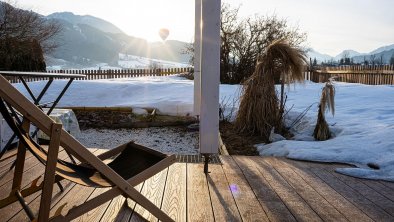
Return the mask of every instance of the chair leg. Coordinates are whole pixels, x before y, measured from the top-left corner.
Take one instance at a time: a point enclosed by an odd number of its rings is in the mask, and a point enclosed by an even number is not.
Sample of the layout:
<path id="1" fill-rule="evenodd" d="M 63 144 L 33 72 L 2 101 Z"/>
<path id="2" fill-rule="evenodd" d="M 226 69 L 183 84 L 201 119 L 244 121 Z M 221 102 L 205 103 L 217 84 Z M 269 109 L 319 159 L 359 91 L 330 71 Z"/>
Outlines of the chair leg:
<path id="1" fill-rule="evenodd" d="M 18 190 L 21 188 L 21 184 L 23 175 L 23 171 L 26 153 L 26 149 L 22 142 L 19 142 L 18 147 L 17 156 L 13 180 L 12 186 L 12 190 Z M 29 132 L 30 126 L 30 121 L 29 121 L 26 119 L 24 119 L 22 123 L 22 128 L 25 132 Z"/>
<path id="2" fill-rule="evenodd" d="M 60 144 L 60 137 L 62 125 L 53 122 L 51 130 L 51 138 L 48 150 L 48 156 L 45 171 L 43 184 L 43 188 L 41 196 L 40 207 L 38 217 L 38 221 L 41 222 L 48 221 L 49 217 L 51 202 L 53 189 L 53 185 L 55 182 L 55 175 L 56 165 L 58 157 L 58 153 Z"/>

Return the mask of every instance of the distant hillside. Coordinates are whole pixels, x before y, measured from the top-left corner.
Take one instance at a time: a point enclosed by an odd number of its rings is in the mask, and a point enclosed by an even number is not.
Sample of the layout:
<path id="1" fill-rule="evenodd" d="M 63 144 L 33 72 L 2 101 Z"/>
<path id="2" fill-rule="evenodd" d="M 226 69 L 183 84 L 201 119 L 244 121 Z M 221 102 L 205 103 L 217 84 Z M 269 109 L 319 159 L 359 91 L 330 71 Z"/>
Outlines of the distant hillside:
<path id="1" fill-rule="evenodd" d="M 345 57 L 345 53 L 348 58 L 352 58 L 354 63 L 362 63 L 365 61 L 371 62 L 372 59 L 374 59 L 376 64 L 382 62 L 387 64 L 394 55 L 394 44 L 391 45 L 385 46 L 376 49 L 368 53 L 360 53 L 356 51 L 352 50 L 345 50 L 336 56 L 334 57 L 324 54 L 318 52 L 312 49 L 309 49 L 308 53 L 308 57 L 314 59 L 315 57 L 318 62 L 318 63 L 332 60 L 336 62 Z"/>
<path id="2" fill-rule="evenodd" d="M 358 52 L 353 50 L 347 49 L 349 50 L 345 50 L 336 56 L 334 58 L 335 61 L 337 61 L 345 57 L 346 55 L 346 58 L 352 58 L 352 57 L 364 55 L 364 54 Z"/>
<path id="3" fill-rule="evenodd" d="M 353 61 L 356 63 L 363 63 L 364 61 L 368 61 L 370 64 L 372 59 L 374 59 L 375 63 L 381 63 L 381 59 L 383 63 L 388 64 L 390 60 L 391 57 L 394 56 L 394 47 L 393 49 L 386 51 L 380 51 L 382 52 L 372 54 L 370 53 L 366 55 L 358 56 L 353 57 Z"/>
<path id="4" fill-rule="evenodd" d="M 60 59 L 71 63 L 90 66 L 99 63 L 107 63 L 111 65 L 117 65 L 120 53 L 176 62 L 181 63 L 188 63 L 190 56 L 182 53 L 188 43 L 177 41 L 172 41 L 149 43 L 144 39 L 127 35 L 114 25 L 104 20 L 87 15 L 85 16 L 74 15 L 74 13 L 64 12 L 51 14 L 47 18 L 56 20 L 63 25 L 63 31 L 58 37 L 59 46 L 49 57 L 56 59 Z"/>
<path id="5" fill-rule="evenodd" d="M 117 33 L 125 33 L 117 27 L 111 23 L 102 19 L 88 15 L 80 16 L 82 15 L 76 15 L 70 12 L 58 12 L 48 15 L 47 18 L 54 19 L 59 19 L 64 20 L 74 25 L 83 24 L 91 26 L 104 32 Z"/>
<path id="6" fill-rule="evenodd" d="M 320 53 L 311 48 L 310 48 L 307 53 L 308 61 L 309 59 L 309 58 L 313 60 L 316 58 L 316 59 L 318 63 L 328 61 L 332 59 L 333 57 L 329 55 Z"/>
<path id="7" fill-rule="evenodd" d="M 384 46 L 377 49 L 369 53 L 370 54 L 374 54 L 382 52 L 387 51 L 394 49 L 394 44 L 386 46 Z"/>

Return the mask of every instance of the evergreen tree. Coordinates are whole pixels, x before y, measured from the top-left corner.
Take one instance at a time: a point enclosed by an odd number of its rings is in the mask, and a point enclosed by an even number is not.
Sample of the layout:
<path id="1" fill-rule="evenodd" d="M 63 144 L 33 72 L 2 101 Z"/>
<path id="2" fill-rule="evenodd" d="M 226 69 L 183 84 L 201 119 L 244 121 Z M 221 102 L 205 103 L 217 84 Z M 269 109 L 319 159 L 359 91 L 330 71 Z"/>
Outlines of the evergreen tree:
<path id="1" fill-rule="evenodd" d="M 317 61 L 315 57 L 313 61 L 313 66 L 317 66 Z"/>

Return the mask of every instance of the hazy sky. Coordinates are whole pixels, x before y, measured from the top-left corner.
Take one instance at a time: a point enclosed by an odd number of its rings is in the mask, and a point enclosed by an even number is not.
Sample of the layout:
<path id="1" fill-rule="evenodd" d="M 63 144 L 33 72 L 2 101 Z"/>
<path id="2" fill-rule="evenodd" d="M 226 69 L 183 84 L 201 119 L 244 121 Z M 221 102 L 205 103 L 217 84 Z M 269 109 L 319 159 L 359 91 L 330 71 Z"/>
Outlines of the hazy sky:
<path id="1" fill-rule="evenodd" d="M 243 17 L 256 14 L 265 15 L 276 14 L 280 17 L 287 19 L 291 25 L 296 26 L 308 33 L 308 46 L 313 48 L 320 52 L 335 55 L 346 49 L 353 49 L 360 52 L 369 52 L 382 45 L 394 44 L 394 0 L 221 0 L 235 7 L 241 5 L 240 14 Z M 69 11 L 81 15 L 89 14 L 106 20 L 114 24 L 130 35 L 145 38 L 151 41 L 160 41 L 158 33 L 160 28 L 167 28 L 171 31 L 168 39 L 174 39 L 189 42 L 193 40 L 194 26 L 194 0 L 17 0 L 17 5 L 27 9 L 31 9 L 46 16 L 54 12 Z"/>

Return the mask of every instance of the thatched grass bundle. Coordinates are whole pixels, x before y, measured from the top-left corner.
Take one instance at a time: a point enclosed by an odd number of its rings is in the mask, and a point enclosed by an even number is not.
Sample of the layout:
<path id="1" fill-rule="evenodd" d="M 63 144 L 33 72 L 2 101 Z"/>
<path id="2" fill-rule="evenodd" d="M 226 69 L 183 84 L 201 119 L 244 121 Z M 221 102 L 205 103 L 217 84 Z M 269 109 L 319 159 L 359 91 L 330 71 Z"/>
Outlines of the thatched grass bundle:
<path id="1" fill-rule="evenodd" d="M 319 105 L 317 122 L 315 127 L 313 135 L 316 140 L 323 141 L 328 139 L 332 136 L 330 132 L 329 127 L 325 119 L 325 114 L 328 109 L 334 116 L 335 112 L 335 104 L 334 100 L 335 94 L 335 88 L 333 84 L 331 78 L 325 85 L 322 90 L 322 92 Z"/>
<path id="2" fill-rule="evenodd" d="M 284 108 L 283 89 L 279 101 L 275 88 L 275 78 L 280 77 L 282 85 L 292 83 L 296 81 L 303 81 L 303 76 L 305 60 L 305 55 L 303 51 L 295 47 L 290 46 L 285 40 L 277 40 L 272 43 L 258 59 L 255 70 L 251 77 L 243 83 L 243 89 L 238 113 L 236 118 L 235 125 L 238 130 L 243 133 L 248 133 L 262 136 L 264 140 L 268 141 L 271 130 L 274 126 L 277 130 L 283 129 L 282 117 Z"/>

